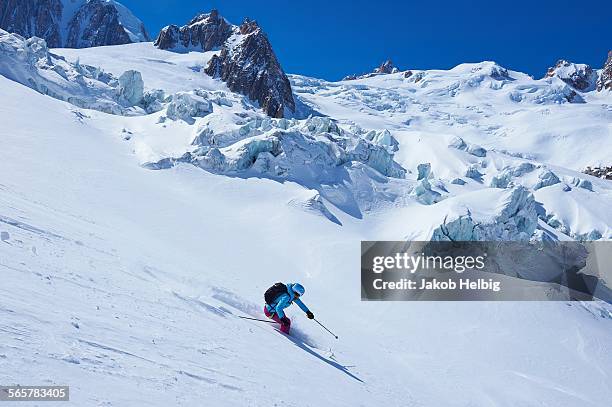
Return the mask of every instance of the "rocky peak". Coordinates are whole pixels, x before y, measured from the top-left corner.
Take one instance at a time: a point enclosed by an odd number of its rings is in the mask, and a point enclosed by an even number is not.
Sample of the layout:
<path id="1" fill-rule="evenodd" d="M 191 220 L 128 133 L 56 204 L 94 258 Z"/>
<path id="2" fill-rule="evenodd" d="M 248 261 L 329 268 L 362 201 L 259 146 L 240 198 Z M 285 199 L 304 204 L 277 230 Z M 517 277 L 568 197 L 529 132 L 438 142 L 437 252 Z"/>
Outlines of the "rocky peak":
<path id="1" fill-rule="evenodd" d="M 398 69 L 394 66 L 392 61 L 389 59 L 385 61 L 380 65 L 380 66 L 374 69 L 373 73 L 380 74 L 387 74 L 394 73 L 398 72 Z"/>
<path id="2" fill-rule="evenodd" d="M 189 23 L 189 25 L 201 23 L 209 23 L 213 24 L 217 23 L 221 19 L 219 13 L 217 9 L 211 9 L 210 13 L 201 13 L 194 17 Z"/>
<path id="3" fill-rule="evenodd" d="M 554 67 L 549 68 L 545 77 L 557 77 L 575 89 L 582 91 L 593 89 L 596 79 L 596 74 L 590 66 L 585 64 L 577 64 L 564 60 L 559 60 Z"/>
<path id="4" fill-rule="evenodd" d="M 3 0 L 0 4 L 0 27 L 10 33 L 16 33 L 26 38 L 34 36 L 45 39 L 49 47 L 58 47 L 62 45 L 61 30 L 60 26 L 62 17 L 63 5 L 60 0 Z"/>
<path id="5" fill-rule="evenodd" d="M 213 9 L 210 13 L 203 13 L 196 16 L 185 25 L 181 27 L 175 25 L 171 25 L 163 28 L 155 41 L 155 45 L 161 49 L 195 49 L 203 51 L 209 51 L 221 47 L 224 43 L 233 33 L 233 26 L 220 16 L 217 10 Z"/>
<path id="6" fill-rule="evenodd" d="M 130 11 L 122 5 L 112 0 L 5 0 L 0 3 L 0 28 L 27 38 L 34 36 L 44 39 L 50 47 L 73 47 L 77 48 L 107 45 L 113 45 L 150 40 L 141 21 L 134 17 Z"/>
<path id="7" fill-rule="evenodd" d="M 399 72 L 398 68 L 394 66 L 393 62 L 389 59 L 386 60 L 372 71 L 372 72 L 360 75 L 349 75 L 343 78 L 343 80 L 352 80 L 368 78 L 379 75 L 395 73 Z"/>
<path id="8" fill-rule="evenodd" d="M 65 47 L 78 48 L 82 48 L 109 45 L 118 45 L 141 41 L 148 41 L 149 37 L 141 21 L 121 21 L 120 14 L 118 7 L 124 7 L 113 2 L 109 2 L 102 0 L 89 0 L 81 6 L 71 19 L 68 26 L 68 33 L 65 42 Z"/>
<path id="9" fill-rule="evenodd" d="M 278 60 L 266 35 L 256 21 L 247 19 L 238 27 L 237 32 L 232 41 L 226 41 L 219 55 L 215 55 L 210 61 L 205 71 L 209 75 L 219 78 L 224 81 L 231 90 L 246 95 L 252 100 L 257 101 L 262 109 L 270 116 L 279 118 L 284 117 L 286 113 L 295 111 L 295 103 L 290 83 Z"/>
<path id="10" fill-rule="evenodd" d="M 219 78 L 226 83 L 230 90 L 242 94 L 259 103 L 260 107 L 271 117 L 283 117 L 285 113 L 296 111 L 290 83 L 279 62 L 266 35 L 256 21 L 247 18 L 240 26 L 231 25 L 215 9 L 209 13 L 199 14 L 187 24 L 181 27 L 174 25 L 164 27 L 154 43 L 158 48 L 178 51 L 188 49 L 208 51 L 221 47 L 221 52 L 213 56 L 205 70 L 208 75 Z"/>
<path id="11" fill-rule="evenodd" d="M 610 90 L 612 89 L 612 51 L 609 51 L 607 60 L 601 72 L 597 82 L 597 91 L 601 91 L 605 89 Z"/>
<path id="12" fill-rule="evenodd" d="M 239 28 L 241 34 L 244 35 L 250 34 L 256 31 L 261 29 L 258 24 L 255 20 L 250 20 L 249 18 L 245 18 L 245 19 Z"/>

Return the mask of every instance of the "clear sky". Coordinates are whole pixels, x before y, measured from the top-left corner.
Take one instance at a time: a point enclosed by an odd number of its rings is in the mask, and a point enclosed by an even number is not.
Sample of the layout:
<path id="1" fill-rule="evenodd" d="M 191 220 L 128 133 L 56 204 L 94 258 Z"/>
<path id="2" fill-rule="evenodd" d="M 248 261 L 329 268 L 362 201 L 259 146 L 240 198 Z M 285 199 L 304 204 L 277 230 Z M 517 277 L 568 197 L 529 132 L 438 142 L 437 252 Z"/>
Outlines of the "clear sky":
<path id="1" fill-rule="evenodd" d="M 285 71 L 334 80 L 349 74 L 367 72 L 389 57 L 401 69 L 448 69 L 460 63 L 493 60 L 503 66 L 539 77 L 543 76 L 547 68 L 561 58 L 601 68 L 612 45 L 612 0 L 529 0 L 474 0 L 365 1 L 325 0 L 296 1 L 288 0 L 245 1 L 223 0 L 119 0 L 144 22 L 150 34 L 154 37 L 164 25 L 173 24 L 183 25 L 196 14 L 215 8 L 232 23 L 238 24 L 246 17 L 257 20 L 268 35 Z"/>

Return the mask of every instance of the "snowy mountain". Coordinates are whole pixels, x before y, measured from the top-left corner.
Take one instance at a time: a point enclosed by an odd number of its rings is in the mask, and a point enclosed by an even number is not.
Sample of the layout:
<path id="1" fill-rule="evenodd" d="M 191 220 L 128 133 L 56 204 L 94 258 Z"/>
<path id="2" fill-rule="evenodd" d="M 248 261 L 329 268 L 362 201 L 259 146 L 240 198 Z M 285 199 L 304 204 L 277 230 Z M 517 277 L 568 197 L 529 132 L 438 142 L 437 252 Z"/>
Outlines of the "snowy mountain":
<path id="1" fill-rule="evenodd" d="M 225 82 L 230 90 L 248 96 L 252 101 L 257 101 L 266 114 L 277 119 L 293 115 L 296 111 L 291 85 L 278 60 L 266 35 L 256 22 L 247 19 L 239 26 L 232 25 L 219 15 L 218 10 L 213 10 L 209 13 L 196 15 L 188 24 L 181 27 L 174 25 L 163 28 L 155 42 L 157 48 L 183 52 L 193 50 L 209 51 L 221 48 L 220 54 L 212 56 L 205 71 L 211 77 L 219 78 Z"/>
<path id="2" fill-rule="evenodd" d="M 255 21 L 245 20 L 225 43 L 219 55 L 213 56 L 205 72 L 213 77 L 217 77 L 224 81 L 230 90 L 246 95 L 252 100 L 256 100 L 264 111 L 271 117 L 280 118 L 292 115 L 296 110 L 291 85 L 278 60 L 266 35 Z"/>
<path id="3" fill-rule="evenodd" d="M 0 28 L 12 33 L 16 33 L 27 38 L 34 36 L 45 39 L 49 47 L 60 47 L 79 48 L 123 44 L 150 40 L 142 22 L 135 17 L 125 6 L 113 0 L 6 0 L 0 7 Z"/>
<path id="4" fill-rule="evenodd" d="M 577 63 L 539 80 L 491 62 L 462 64 L 450 70 L 392 71 L 353 80 L 333 82 L 295 74 L 287 76 L 296 112 L 273 118 L 289 101 L 265 105 L 234 79 L 244 73 L 246 55 L 260 56 L 264 34 L 253 22 L 231 27 L 231 35 L 221 42 L 224 19 L 211 13 L 193 20 L 196 26 L 169 40 L 80 49 L 49 49 L 43 40 L 0 31 L 0 94 L 6 103 L 0 104 L 0 334 L 0 383 L 70 384 L 72 404 L 86 406 L 250 405 L 421 406 L 607 406 L 612 395 L 612 306 L 604 302 L 360 302 L 359 249 L 361 240 L 612 240 L 612 183 L 593 169 L 611 167 L 612 93 L 566 82 L 587 71 Z M 303 299 L 320 320 L 340 337 L 339 341 L 292 309 L 292 337 L 281 336 L 270 324 L 245 320 L 237 316 L 261 317 L 265 288 L 278 281 L 301 281 L 307 289 Z"/>
<path id="5" fill-rule="evenodd" d="M 582 169 L 609 165 L 610 150 L 606 148 L 610 121 L 609 92 L 582 91 L 569 85 L 557 74 L 538 80 L 490 62 L 461 65 L 449 71 L 417 71 L 409 77 L 400 72 L 335 83 L 296 75 L 290 77 L 305 118 L 277 119 L 264 116 L 251 98 L 231 91 L 228 84 L 205 73 L 215 60 L 232 53 L 220 51 L 178 53 L 160 50 L 147 43 L 82 51 L 66 49 L 49 52 L 42 41 L 3 33 L 1 74 L 40 92 L 83 108 L 136 117 L 151 124 L 144 139 L 135 138 L 141 164 L 148 168 L 162 169 L 188 163 L 214 173 L 292 181 L 316 191 L 321 200 L 317 207 L 333 206 L 358 219 L 383 208 L 434 204 L 456 196 L 465 196 L 486 187 L 501 191 L 521 186 L 532 192 L 541 207 L 528 224 L 541 223 L 535 233 L 553 233 L 554 238 L 592 239 L 612 237 L 611 223 L 607 211 L 598 212 L 609 203 L 609 183 L 581 173 Z M 419 231 L 407 230 L 403 235 L 429 238 L 439 224 L 431 224 Z M 575 207 L 561 204 L 568 201 L 577 202 Z M 422 168 L 428 168 L 426 176 L 420 176 Z"/>
<path id="6" fill-rule="evenodd" d="M 172 50 L 181 50 L 185 51 L 194 50 L 209 51 L 223 46 L 225 42 L 233 33 L 234 27 L 222 17 L 219 14 L 217 10 L 213 10 L 207 14 L 203 13 L 196 16 L 185 25 L 181 27 L 174 25 L 170 25 L 163 28 L 155 41 L 155 45 L 161 49 Z"/>
<path id="7" fill-rule="evenodd" d="M 572 87 L 582 91 L 591 90 L 595 88 L 595 84 L 597 80 L 597 74 L 589 65 L 583 64 L 576 64 L 563 60 L 559 60 L 556 65 L 548 70 L 546 77 L 558 77 Z"/>

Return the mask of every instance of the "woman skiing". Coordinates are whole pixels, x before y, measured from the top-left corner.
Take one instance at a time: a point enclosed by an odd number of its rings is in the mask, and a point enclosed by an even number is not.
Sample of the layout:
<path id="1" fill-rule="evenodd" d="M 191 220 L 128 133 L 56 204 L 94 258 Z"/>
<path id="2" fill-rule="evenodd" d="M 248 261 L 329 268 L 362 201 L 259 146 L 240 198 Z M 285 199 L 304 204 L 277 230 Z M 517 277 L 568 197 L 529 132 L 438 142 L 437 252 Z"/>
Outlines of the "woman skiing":
<path id="1" fill-rule="evenodd" d="M 264 312 L 267 317 L 281 324 L 280 331 L 289 335 L 291 320 L 285 314 L 284 309 L 288 307 L 294 302 L 304 311 L 309 319 L 314 319 L 314 315 L 301 300 L 300 297 L 304 294 L 305 290 L 301 284 L 297 283 L 276 283 L 265 292 L 264 298 L 266 302 L 264 308 Z"/>

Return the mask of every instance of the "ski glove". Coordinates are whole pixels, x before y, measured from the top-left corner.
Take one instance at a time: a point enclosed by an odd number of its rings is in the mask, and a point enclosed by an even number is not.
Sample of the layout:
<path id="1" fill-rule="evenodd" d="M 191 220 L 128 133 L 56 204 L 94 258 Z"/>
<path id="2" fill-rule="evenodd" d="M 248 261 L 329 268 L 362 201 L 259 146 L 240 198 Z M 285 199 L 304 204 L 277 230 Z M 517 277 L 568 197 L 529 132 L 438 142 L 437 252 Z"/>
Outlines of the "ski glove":
<path id="1" fill-rule="evenodd" d="M 290 323 L 290 319 L 285 316 L 280 319 L 280 320 L 283 325 L 289 325 Z"/>
<path id="2" fill-rule="evenodd" d="M 308 311 L 306 314 L 309 319 L 314 319 L 314 314 L 312 312 Z"/>

